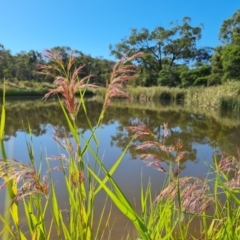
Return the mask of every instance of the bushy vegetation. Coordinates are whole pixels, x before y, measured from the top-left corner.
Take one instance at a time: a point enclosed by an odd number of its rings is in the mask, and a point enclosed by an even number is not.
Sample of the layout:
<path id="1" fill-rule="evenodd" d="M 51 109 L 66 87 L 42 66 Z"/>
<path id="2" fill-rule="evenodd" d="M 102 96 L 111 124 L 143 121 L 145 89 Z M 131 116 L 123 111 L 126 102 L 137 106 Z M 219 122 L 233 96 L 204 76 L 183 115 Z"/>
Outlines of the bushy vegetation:
<path id="1" fill-rule="evenodd" d="M 187 106 L 191 106 L 199 109 L 204 108 L 212 108 L 217 109 L 221 111 L 230 111 L 239 112 L 240 108 L 240 82 L 236 81 L 229 81 L 220 85 L 208 87 L 201 86 L 197 87 L 181 88 L 160 87 L 162 86 L 154 87 L 128 87 L 127 91 L 130 97 L 136 100 L 145 101 L 153 100 L 162 101 L 170 101 L 183 104 L 187 107 Z M 106 92 L 105 88 L 98 88 L 92 91 L 98 96 L 104 97 Z"/>
<path id="2" fill-rule="evenodd" d="M 227 82 L 222 85 L 209 87 L 208 88 L 200 87 L 196 88 L 196 87 L 187 88 L 185 98 L 185 104 L 206 107 L 211 107 L 218 108 L 221 110 L 232 110 L 237 111 L 240 109 L 234 107 L 229 103 L 233 101 L 239 104 L 240 102 L 240 82 L 231 81 Z"/>

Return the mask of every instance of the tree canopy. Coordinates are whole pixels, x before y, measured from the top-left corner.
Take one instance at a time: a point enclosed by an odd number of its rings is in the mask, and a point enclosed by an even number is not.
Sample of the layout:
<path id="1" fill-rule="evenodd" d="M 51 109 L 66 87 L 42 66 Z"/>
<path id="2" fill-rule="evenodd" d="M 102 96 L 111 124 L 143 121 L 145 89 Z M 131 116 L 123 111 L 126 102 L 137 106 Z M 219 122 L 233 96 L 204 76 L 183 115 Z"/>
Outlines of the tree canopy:
<path id="1" fill-rule="evenodd" d="M 197 41 L 201 39 L 202 25 L 196 26 L 190 26 L 191 20 L 189 17 L 184 17 L 180 25 L 178 22 L 169 24 L 171 28 L 167 29 L 161 26 L 156 27 L 153 31 L 143 28 L 140 30 L 132 29 L 129 37 L 124 39 L 119 43 L 114 46 L 110 45 L 111 54 L 118 58 L 119 58 L 127 52 L 134 53 L 141 51 L 145 52 L 145 55 L 139 59 L 138 63 L 140 71 L 140 77 L 142 80 L 141 85 L 149 86 L 154 85 L 161 85 L 168 78 L 172 84 L 169 85 L 180 85 L 176 68 L 181 65 L 185 65 L 195 61 L 200 62 L 207 62 L 211 55 L 211 48 L 206 47 L 202 48 L 197 48 Z"/>
<path id="2" fill-rule="evenodd" d="M 210 85 L 223 82 L 230 80 L 235 80 L 240 81 L 240 72 L 239 68 L 240 64 L 240 8 L 231 17 L 223 21 L 219 34 L 219 39 L 223 44 L 223 45 L 215 47 L 213 56 L 211 58 L 211 73 L 208 78 L 209 84 Z"/>
<path id="3" fill-rule="evenodd" d="M 240 81 L 240 8 L 231 17 L 223 21 L 222 25 L 219 31 L 219 38 L 222 44 L 213 48 L 208 46 L 200 47 L 199 42 L 202 36 L 203 24 L 193 26 L 189 17 L 185 17 L 179 22 L 171 22 L 168 28 L 161 26 L 157 26 L 152 30 L 145 28 L 140 29 L 132 28 L 129 36 L 124 38 L 118 43 L 114 45 L 110 45 L 110 54 L 119 59 L 126 54 L 131 55 L 140 52 L 145 52 L 143 56 L 134 62 L 138 67 L 138 74 L 133 83 L 135 86 L 160 86 L 179 87 L 198 86 L 200 85 L 207 86 L 219 84 L 229 80 Z M 0 80 L 7 79 L 11 81 L 20 81 L 24 80 L 33 81 L 54 81 L 49 77 L 36 74 L 39 64 L 47 63 L 42 54 L 34 50 L 28 52 L 22 51 L 14 55 L 0 43 Z M 74 53 L 77 65 L 86 65 L 79 77 L 84 77 L 90 74 L 94 74 L 90 81 L 103 86 L 108 78 L 113 66 L 116 62 L 99 57 L 94 58 L 76 49 Z M 66 46 L 57 46 L 49 50 L 55 50 L 60 52 L 63 62 L 67 62 L 70 55 L 73 52 L 71 48 Z"/>
<path id="4" fill-rule="evenodd" d="M 39 71 L 39 64 L 47 63 L 47 61 L 42 54 L 36 51 L 32 50 L 28 52 L 22 51 L 16 55 L 12 55 L 10 50 L 5 49 L 3 45 L 0 44 L 0 80 L 6 79 L 14 81 L 20 81 L 24 80 L 33 81 L 46 81 L 51 82 L 54 80 L 50 77 L 41 75 L 35 73 Z M 100 85 L 104 85 L 112 69 L 114 62 L 100 57 L 94 58 L 77 50 L 73 51 L 70 47 L 58 47 L 51 48 L 51 50 L 59 52 L 64 63 L 66 63 L 72 51 L 74 52 L 76 59 L 76 63 L 79 65 L 85 65 L 84 69 L 81 73 L 80 77 L 84 77 L 90 74 L 90 71 L 94 76 L 91 80 Z"/>
<path id="5" fill-rule="evenodd" d="M 231 18 L 224 20 L 220 29 L 219 38 L 224 44 L 240 44 L 240 9 L 238 9 L 232 16 Z"/>

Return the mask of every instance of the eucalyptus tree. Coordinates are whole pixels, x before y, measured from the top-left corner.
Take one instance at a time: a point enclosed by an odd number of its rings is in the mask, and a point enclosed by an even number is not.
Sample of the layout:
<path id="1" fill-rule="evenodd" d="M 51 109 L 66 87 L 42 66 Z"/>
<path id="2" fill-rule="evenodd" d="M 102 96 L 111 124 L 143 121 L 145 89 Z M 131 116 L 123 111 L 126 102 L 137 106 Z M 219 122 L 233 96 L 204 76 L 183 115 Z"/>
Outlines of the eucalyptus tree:
<path id="1" fill-rule="evenodd" d="M 30 50 L 29 52 L 22 51 L 14 56 L 14 65 L 15 77 L 19 80 L 26 80 L 30 81 L 32 80 L 36 80 L 37 77 L 35 73 L 38 67 L 38 62 L 39 64 L 38 58 L 38 54 L 34 50 Z"/>
<path id="2" fill-rule="evenodd" d="M 238 9 L 231 17 L 223 21 L 222 25 L 220 29 L 219 38 L 225 45 L 230 44 L 240 44 L 240 9 Z"/>
<path id="3" fill-rule="evenodd" d="M 0 80 L 7 79 L 9 79 L 13 77 L 14 75 L 14 59 L 12 55 L 11 54 L 10 50 L 5 49 L 3 45 L 1 43 L 0 46 Z"/>
<path id="4" fill-rule="evenodd" d="M 219 33 L 219 39 L 223 45 L 215 47 L 215 51 L 211 59 L 211 63 L 212 69 L 211 75 L 209 77 L 209 86 L 220 82 L 224 82 L 228 80 L 240 80 L 240 67 L 239 69 L 240 61 L 240 9 L 238 9 L 231 17 L 223 21 Z"/>
<path id="5" fill-rule="evenodd" d="M 130 52 L 132 54 L 141 51 L 145 52 L 145 55 L 138 60 L 139 69 L 141 82 L 139 84 L 147 86 L 161 84 L 161 76 L 166 77 L 166 71 L 169 73 L 174 72 L 174 68 L 179 65 L 186 64 L 193 61 L 204 61 L 210 58 L 210 48 L 197 48 L 197 41 L 201 39 L 201 35 L 203 26 L 201 25 L 195 27 L 190 25 L 191 19 L 188 17 L 184 17 L 180 25 L 179 22 L 171 23 L 171 29 L 166 29 L 161 26 L 156 27 L 153 31 L 143 28 L 140 30 L 132 29 L 129 37 L 121 40 L 122 41 L 114 46 L 110 45 L 111 54 L 118 58 L 125 54 Z M 175 78 L 173 85 L 177 85 L 179 80 L 180 79 Z M 176 74 L 169 74 L 175 77 Z"/>

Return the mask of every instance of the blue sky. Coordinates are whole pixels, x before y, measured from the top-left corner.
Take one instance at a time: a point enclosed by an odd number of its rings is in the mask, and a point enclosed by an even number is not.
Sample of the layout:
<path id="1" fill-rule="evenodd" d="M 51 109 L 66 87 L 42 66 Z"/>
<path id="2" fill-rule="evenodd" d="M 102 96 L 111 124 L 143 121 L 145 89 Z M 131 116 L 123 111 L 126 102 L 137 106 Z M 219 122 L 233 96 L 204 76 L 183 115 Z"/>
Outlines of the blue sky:
<path id="1" fill-rule="evenodd" d="M 196 26 L 201 23 L 204 24 L 204 28 L 199 46 L 214 46 L 219 45 L 218 36 L 221 25 L 224 20 L 232 16 L 240 6 L 239 0 L 151 0 L 57 0 L 0 0 L 0 42 L 6 49 L 10 49 L 13 54 L 23 51 L 28 51 L 32 49 L 41 52 L 45 49 L 57 46 L 67 46 L 81 51 L 94 57 L 99 56 L 106 58 L 111 59 L 109 45 L 118 43 L 124 37 L 129 35 L 131 28 L 141 29 L 143 27 L 153 30 L 157 26 L 169 27 L 169 23 L 176 20 L 180 21 L 185 16 L 191 17 L 192 21 L 192 25 Z"/>

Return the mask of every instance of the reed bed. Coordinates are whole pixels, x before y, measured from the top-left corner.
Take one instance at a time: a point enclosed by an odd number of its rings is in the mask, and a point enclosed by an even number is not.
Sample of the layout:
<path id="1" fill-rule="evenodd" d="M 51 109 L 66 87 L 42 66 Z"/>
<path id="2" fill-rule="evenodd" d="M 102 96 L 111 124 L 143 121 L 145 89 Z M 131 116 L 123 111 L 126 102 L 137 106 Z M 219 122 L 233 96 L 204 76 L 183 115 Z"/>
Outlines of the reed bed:
<path id="1" fill-rule="evenodd" d="M 87 82 L 91 76 L 83 79 L 78 79 L 78 74 L 84 66 L 75 67 L 74 55 L 70 56 L 68 64 L 64 65 L 58 52 L 47 51 L 45 56 L 51 60 L 48 66 L 42 65 L 41 74 L 52 75 L 54 71 L 56 88 L 49 91 L 45 96 L 45 99 L 53 95 L 61 95 L 59 102 L 68 125 L 71 138 L 67 132 L 60 132 L 56 130 L 53 139 L 58 145 L 60 149 L 64 149 L 68 153 L 44 158 L 40 163 L 36 163 L 32 141 L 26 142 L 29 156 L 29 163 L 22 163 L 19 159 L 8 159 L 4 144 L 4 131 L 6 116 L 5 92 L 3 92 L 3 101 L 0 128 L 1 153 L 0 166 L 0 189 L 6 188 L 5 212 L 0 214 L 0 220 L 3 226 L 0 232 L 1 239 L 62 239 L 77 240 L 104 239 L 104 232 L 108 230 L 111 211 L 105 213 L 106 207 L 105 203 L 96 231 L 93 231 L 94 210 L 95 198 L 102 190 L 106 193 L 108 198 L 133 225 L 137 233 L 134 238 L 129 234 L 126 239 L 147 240 L 172 239 L 240 239 L 239 221 L 240 217 L 240 201 L 238 197 L 240 186 L 240 167 L 239 163 L 240 153 L 238 149 L 236 158 L 223 154 L 216 157 L 213 166 L 209 165 L 209 177 L 204 179 L 190 177 L 180 178 L 180 163 L 185 157 L 183 143 L 176 139 L 175 145 L 168 146 L 164 143 L 169 133 L 168 124 L 163 122 L 160 141 L 144 123 L 137 122 L 127 129 L 133 137 L 126 148 L 115 161 L 110 169 L 106 168 L 92 144 L 99 146 L 96 130 L 101 124 L 105 114 L 114 97 L 126 97 L 127 94 L 124 87 L 129 80 L 133 79 L 137 68 L 129 62 L 143 54 L 139 53 L 128 58 L 124 58 L 114 66 L 107 88 L 101 111 L 97 123 L 93 126 L 85 105 L 84 95 L 86 88 L 96 88 L 96 86 Z M 140 195 L 141 205 L 141 212 L 137 211 L 130 203 L 113 177 L 115 172 L 127 151 L 133 143 L 136 147 L 142 160 L 149 166 L 156 168 L 162 174 L 166 174 L 166 183 L 156 198 L 152 197 L 151 182 L 145 190 L 142 186 Z M 52 175 L 56 171 L 60 171 L 65 184 L 64 186 L 68 196 L 68 202 L 64 209 L 59 204 L 56 188 Z M 79 110 L 85 116 L 88 122 L 91 134 L 87 139 L 79 131 L 77 116 Z M 86 152 L 93 154 L 95 162 L 93 167 L 88 164 Z M 198 228 L 196 232 L 191 231 L 191 224 L 194 220 L 198 220 Z M 47 172 L 42 172 L 42 161 L 46 161 L 48 168 Z M 75 95 L 78 91 L 80 102 L 76 101 Z M 23 217 L 20 212 L 24 215 L 26 225 L 23 229 Z M 53 161 L 59 163 L 54 167 L 50 166 Z M 28 131 L 31 137 L 31 126 Z M 108 239 L 115 239 L 113 235 Z M 223 196 L 225 201 L 220 201 Z M 107 218 L 102 217 L 107 213 Z M 48 213 L 51 217 L 49 222 Z M 104 227 L 100 228 L 102 222 Z M 207 210 L 211 208 L 211 213 Z"/>
<path id="2" fill-rule="evenodd" d="M 239 110 L 238 106 L 240 102 L 240 83 L 235 81 L 231 81 L 227 82 L 222 85 L 209 87 L 205 87 L 191 88 L 187 89 L 187 93 L 185 97 L 185 103 L 188 105 L 200 106 L 205 107 L 212 107 L 227 110 Z"/>
<path id="3" fill-rule="evenodd" d="M 129 87 L 127 91 L 130 97 L 136 100 L 143 101 L 156 100 L 160 100 L 166 101 L 170 100 L 174 102 L 181 102 L 188 106 L 192 106 L 200 108 L 216 108 L 220 110 L 226 110 L 235 111 L 239 112 L 240 108 L 240 83 L 235 81 L 228 81 L 222 85 L 207 87 L 190 87 L 185 89 L 181 88 L 157 87 Z M 94 93 L 99 96 L 104 97 L 106 91 L 103 87 L 98 89 L 94 90 Z"/>
<path id="4" fill-rule="evenodd" d="M 34 90 L 30 89 L 32 90 L 28 90 L 24 89 L 26 90 L 21 89 L 21 90 L 12 88 L 14 89 L 9 88 L 9 89 L 6 90 L 5 95 L 7 97 L 42 97 L 50 90 L 46 89 Z M 0 89 L 0 96 L 4 95 L 3 94 L 3 89 Z"/>
<path id="5" fill-rule="evenodd" d="M 142 88 L 144 87 L 129 88 L 129 95 L 135 99 L 144 100 L 171 100 L 177 102 L 181 101 L 188 106 L 217 108 L 221 110 L 227 110 L 240 111 L 240 83 L 235 81 L 230 81 L 223 84 L 223 85 L 207 87 L 190 87 L 186 89 L 176 88 L 160 87 Z"/>
<path id="6" fill-rule="evenodd" d="M 32 97 L 34 96 L 39 97 L 43 97 L 50 89 L 54 87 L 54 85 L 49 83 L 42 83 L 31 81 L 16 81 L 18 82 L 10 81 L 4 81 L 5 96 L 8 97 Z M 0 85 L 0 96 L 3 96 L 3 81 Z"/>
<path id="7" fill-rule="evenodd" d="M 134 87 L 129 88 L 128 93 L 129 91 L 129 95 L 135 99 L 144 100 L 168 100 L 177 101 L 182 100 L 184 99 L 185 91 L 184 89 L 178 88 L 160 87 L 161 86 L 157 87 L 149 87 L 151 88 L 144 87 L 140 87 L 132 88 Z"/>
<path id="8" fill-rule="evenodd" d="M 41 98 L 46 94 L 52 89 L 56 87 L 55 85 L 47 82 L 41 82 L 43 83 L 31 81 L 20 81 L 16 83 L 14 82 L 6 81 L 5 86 L 5 97 L 16 97 L 14 98 L 21 97 L 41 97 Z M 90 89 L 86 89 L 85 94 L 85 96 L 90 96 L 94 95 L 94 91 Z M 0 96 L 3 96 L 3 84 L 4 83 L 0 84 Z"/>
<path id="9" fill-rule="evenodd" d="M 155 100 L 169 100 L 176 101 L 183 100 L 185 91 L 186 90 L 178 88 L 158 87 L 132 87 L 130 86 L 127 90 L 128 95 L 132 98 L 136 100 L 144 101 Z M 100 87 L 102 88 L 99 88 L 94 91 L 98 97 L 99 96 L 104 97 L 106 92 L 106 88 Z"/>

